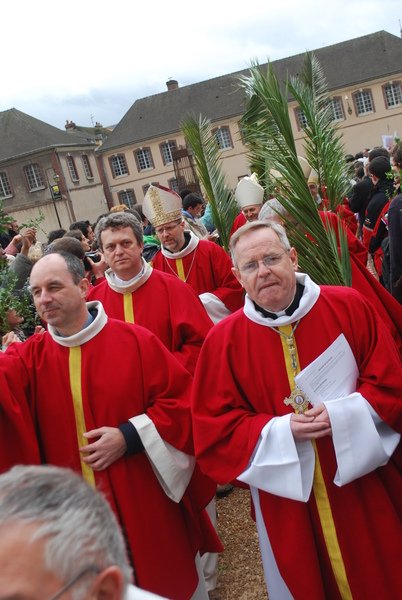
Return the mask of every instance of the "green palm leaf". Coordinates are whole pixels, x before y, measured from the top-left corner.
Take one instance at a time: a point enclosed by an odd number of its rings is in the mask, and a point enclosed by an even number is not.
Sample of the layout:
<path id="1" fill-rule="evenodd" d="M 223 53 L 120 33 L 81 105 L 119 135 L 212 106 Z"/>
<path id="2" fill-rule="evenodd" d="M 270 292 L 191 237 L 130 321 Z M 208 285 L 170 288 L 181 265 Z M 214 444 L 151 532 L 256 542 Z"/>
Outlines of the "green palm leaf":
<path id="1" fill-rule="evenodd" d="M 210 203 L 213 221 L 218 231 L 222 245 L 228 252 L 230 232 L 233 222 L 238 212 L 237 204 L 233 194 L 226 183 L 224 174 L 222 170 L 220 152 L 215 138 L 211 133 L 210 121 L 200 116 L 198 120 L 192 116 L 188 116 L 181 122 L 181 129 L 188 145 L 192 150 L 197 170 L 197 174 Z"/>
<path id="2" fill-rule="evenodd" d="M 252 159 L 259 166 L 261 181 L 271 178 L 271 187 L 275 187 L 275 195 L 290 216 L 286 221 L 289 237 L 298 252 L 301 269 L 310 274 L 317 283 L 337 285 L 350 285 L 351 277 L 349 260 L 346 243 L 343 238 L 346 234 L 341 226 L 339 233 L 342 255 L 339 256 L 335 232 L 325 228 L 318 212 L 317 206 L 310 193 L 297 154 L 288 108 L 288 85 L 286 81 L 283 92 L 272 67 L 269 63 L 265 74 L 257 62 L 251 66 L 250 76 L 241 76 L 240 85 L 246 93 L 247 105 L 241 124 L 245 139 L 249 145 Z M 272 177 L 272 168 L 278 173 Z M 321 89 L 316 81 L 318 94 Z"/>
<path id="3" fill-rule="evenodd" d="M 308 162 L 318 175 L 320 188 L 325 188 L 331 210 L 335 210 L 347 194 L 349 186 L 349 174 L 346 168 L 344 157 L 344 149 L 341 135 L 334 125 L 333 120 L 333 115 L 325 77 L 322 69 L 316 57 L 308 52 L 305 59 L 303 71 L 300 77 L 290 77 L 289 90 L 303 112 L 307 121 L 307 125 L 304 131 L 306 137 L 305 142 L 305 151 Z"/>

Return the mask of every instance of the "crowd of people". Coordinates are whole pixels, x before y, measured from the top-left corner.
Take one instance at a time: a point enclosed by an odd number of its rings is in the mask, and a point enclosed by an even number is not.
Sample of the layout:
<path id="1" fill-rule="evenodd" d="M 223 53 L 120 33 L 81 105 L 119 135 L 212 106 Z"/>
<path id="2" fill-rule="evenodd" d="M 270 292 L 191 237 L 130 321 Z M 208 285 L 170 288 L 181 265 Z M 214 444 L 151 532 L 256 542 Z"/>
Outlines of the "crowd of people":
<path id="1" fill-rule="evenodd" d="M 14 220 L 2 240 L 1 272 L 12 274 L 0 282 L 13 287 L 0 317 L 3 351 L 0 355 L 0 429 L 2 441 L 0 488 L 0 590 L 8 597 L 54 598 L 74 590 L 76 599 L 122 600 L 159 597 L 175 600 L 219 600 L 218 555 L 223 549 L 216 532 L 216 486 L 239 485 L 250 488 L 269 600 L 310 600 L 395 597 L 400 587 L 399 558 L 402 548 L 401 468 L 402 398 L 402 330 L 401 197 L 398 178 L 388 175 L 402 169 L 402 146 L 399 142 L 391 152 L 378 147 L 352 158 L 355 173 L 349 195 L 338 214 L 327 211 L 325 193 L 313 172 L 305 177 L 325 228 L 346 230 L 352 270 L 352 287 L 320 286 L 299 270 L 297 251 L 290 245 L 284 225 L 290 222 L 280 202 L 266 195 L 255 174 L 241 179 L 234 193 L 240 210 L 232 228 L 230 255 L 220 246 L 210 209 L 200 194 L 184 189 L 181 194 L 151 184 L 141 206 L 117 205 L 92 224 L 84 220 L 50 233 L 43 248 L 37 242 L 34 226 L 20 231 Z M 24 330 L 20 296 L 29 287 L 36 319 Z M 366 268 L 372 255 L 378 279 Z"/>

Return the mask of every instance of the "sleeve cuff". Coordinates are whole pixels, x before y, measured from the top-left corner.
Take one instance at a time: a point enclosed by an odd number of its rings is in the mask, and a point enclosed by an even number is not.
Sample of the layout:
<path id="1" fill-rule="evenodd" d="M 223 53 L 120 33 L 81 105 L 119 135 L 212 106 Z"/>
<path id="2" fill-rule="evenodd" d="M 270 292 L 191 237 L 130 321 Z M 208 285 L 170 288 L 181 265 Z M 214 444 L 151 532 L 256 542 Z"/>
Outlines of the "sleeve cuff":
<path id="1" fill-rule="evenodd" d="M 119 425 L 118 427 L 124 437 L 127 448 L 126 455 L 132 455 L 143 451 L 144 447 L 139 434 L 137 430 L 134 425 L 130 422 L 126 422 Z"/>

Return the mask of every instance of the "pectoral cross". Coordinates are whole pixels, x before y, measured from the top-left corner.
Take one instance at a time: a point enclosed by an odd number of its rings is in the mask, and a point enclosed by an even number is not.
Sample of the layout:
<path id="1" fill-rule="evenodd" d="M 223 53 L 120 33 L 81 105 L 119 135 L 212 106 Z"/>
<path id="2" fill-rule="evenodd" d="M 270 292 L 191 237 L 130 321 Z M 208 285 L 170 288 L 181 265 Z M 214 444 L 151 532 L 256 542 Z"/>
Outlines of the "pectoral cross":
<path id="1" fill-rule="evenodd" d="M 285 398 L 284 403 L 286 405 L 290 405 L 294 410 L 296 414 L 302 414 L 308 409 L 309 405 L 309 401 L 305 393 L 301 389 L 296 386 L 292 392 L 289 397 Z"/>

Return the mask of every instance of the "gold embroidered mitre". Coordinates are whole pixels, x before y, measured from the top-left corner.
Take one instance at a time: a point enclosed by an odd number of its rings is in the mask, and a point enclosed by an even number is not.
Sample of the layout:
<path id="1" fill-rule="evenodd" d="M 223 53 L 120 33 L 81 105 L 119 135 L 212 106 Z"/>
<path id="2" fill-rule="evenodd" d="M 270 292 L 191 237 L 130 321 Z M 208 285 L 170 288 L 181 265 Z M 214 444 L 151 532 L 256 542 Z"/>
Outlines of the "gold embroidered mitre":
<path id="1" fill-rule="evenodd" d="M 142 206 L 142 210 L 144 214 L 154 227 L 157 227 L 182 218 L 182 201 L 180 196 L 172 190 L 162 187 L 163 186 L 158 187 L 150 185 L 144 198 Z"/>

